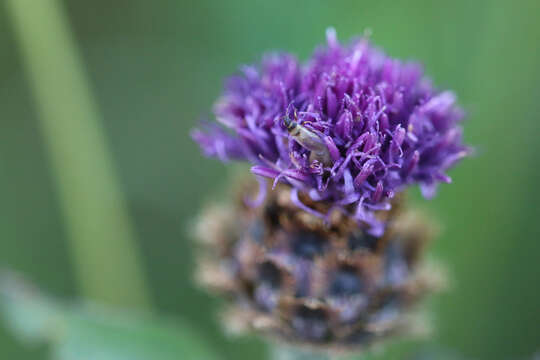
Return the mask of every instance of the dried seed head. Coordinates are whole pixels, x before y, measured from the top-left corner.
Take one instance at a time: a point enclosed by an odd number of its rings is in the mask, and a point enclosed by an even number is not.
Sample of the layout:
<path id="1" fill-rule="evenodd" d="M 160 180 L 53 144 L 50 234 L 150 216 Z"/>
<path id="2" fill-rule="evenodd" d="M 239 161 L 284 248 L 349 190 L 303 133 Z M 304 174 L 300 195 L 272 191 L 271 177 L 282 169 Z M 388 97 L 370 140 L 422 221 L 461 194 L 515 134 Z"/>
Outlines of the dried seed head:
<path id="1" fill-rule="evenodd" d="M 392 211 L 383 211 L 377 214 L 378 220 L 387 225 L 383 236 L 375 237 L 353 219 L 339 210 L 325 221 L 307 211 L 300 209 L 291 199 L 292 187 L 282 184 L 268 194 L 264 203 L 257 207 L 250 207 L 242 200 L 218 210 L 214 209 L 203 213 L 198 226 L 198 236 L 202 236 L 198 280 L 207 287 L 228 295 L 232 300 L 232 308 L 228 311 L 225 322 L 232 331 L 255 330 L 289 342 L 320 347 L 326 350 L 358 349 L 398 332 L 408 331 L 417 325 L 411 319 L 411 307 L 426 293 L 433 289 L 435 283 L 421 269 L 421 254 L 425 244 L 433 234 L 424 219 L 395 203 Z M 329 211 L 331 204 L 311 201 L 306 195 L 298 194 L 305 206 L 315 211 Z"/>

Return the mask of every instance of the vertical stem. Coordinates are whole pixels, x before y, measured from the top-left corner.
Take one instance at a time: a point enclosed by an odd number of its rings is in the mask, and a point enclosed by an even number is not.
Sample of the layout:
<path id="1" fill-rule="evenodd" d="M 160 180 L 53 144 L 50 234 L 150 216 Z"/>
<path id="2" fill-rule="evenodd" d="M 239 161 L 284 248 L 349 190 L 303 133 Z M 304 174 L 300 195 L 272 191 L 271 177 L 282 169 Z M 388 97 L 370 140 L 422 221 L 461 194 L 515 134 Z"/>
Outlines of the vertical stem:
<path id="1" fill-rule="evenodd" d="M 74 260 L 75 271 L 84 296 L 109 303 L 140 307 L 149 306 L 148 295 L 134 239 L 134 234 L 107 146 L 99 112 L 92 97 L 85 71 L 60 1 L 54 0 L 7 0 L 6 5 L 11 18 L 38 111 L 38 116 L 57 189 Z"/>

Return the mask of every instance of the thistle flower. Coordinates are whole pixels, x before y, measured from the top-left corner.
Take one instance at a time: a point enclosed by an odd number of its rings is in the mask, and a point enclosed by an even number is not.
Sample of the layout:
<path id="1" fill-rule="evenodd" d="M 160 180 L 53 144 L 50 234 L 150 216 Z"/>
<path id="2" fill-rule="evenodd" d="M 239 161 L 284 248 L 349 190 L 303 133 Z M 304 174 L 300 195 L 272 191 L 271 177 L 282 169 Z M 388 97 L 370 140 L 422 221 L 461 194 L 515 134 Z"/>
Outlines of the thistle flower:
<path id="1" fill-rule="evenodd" d="M 388 224 L 386 233 L 380 238 L 372 236 L 353 219 L 340 212 L 333 212 L 328 224 L 319 218 L 298 208 L 291 200 L 291 187 L 279 184 L 275 191 L 271 191 L 262 205 L 256 208 L 246 205 L 243 199 L 247 186 L 243 186 L 243 192 L 236 203 L 210 207 L 204 212 L 197 225 L 197 237 L 204 247 L 200 254 L 198 280 L 207 287 L 229 296 L 233 301 L 225 322 L 231 328 L 238 330 L 255 330 L 285 341 L 331 351 L 363 348 L 392 334 L 410 332 L 417 324 L 412 308 L 424 294 L 434 289 L 438 280 L 433 271 L 426 271 L 420 264 L 422 250 L 432 234 L 430 228 L 422 218 L 410 211 L 395 210 L 378 214 L 380 220 Z M 301 200 L 320 210 L 329 205 L 313 202 L 307 196 Z"/>
<path id="2" fill-rule="evenodd" d="M 429 79 L 424 76 L 420 65 L 391 58 L 370 44 L 367 38 L 361 38 L 346 46 L 340 45 L 332 28 L 327 33 L 327 46 L 319 48 L 306 64 L 300 64 L 293 55 L 283 53 L 264 56 L 261 66 L 244 66 L 239 74 L 230 78 L 223 94 L 215 106 L 215 115 L 219 124 L 207 124 L 191 133 L 206 155 L 216 157 L 223 161 L 231 159 L 248 160 L 253 166 L 251 170 L 256 175 L 273 179 L 275 184 L 282 182 L 292 186 L 291 199 L 297 206 L 327 220 L 330 213 L 318 213 L 298 201 L 298 192 L 305 192 L 312 201 L 326 201 L 333 205 L 328 209 L 338 209 L 362 223 L 371 224 L 370 233 L 381 236 L 385 227 L 374 215 L 374 211 L 391 208 L 391 198 L 411 184 L 419 184 L 423 194 L 428 198 L 434 195 L 438 183 L 451 181 L 446 171 L 467 154 L 469 150 L 462 143 L 461 129 L 458 125 L 464 113 L 455 103 L 456 99 L 452 92 L 435 90 Z"/>
<path id="3" fill-rule="evenodd" d="M 250 183 L 244 187 L 236 202 L 204 211 L 197 225 L 197 237 L 204 246 L 200 252 L 198 281 L 206 286 L 226 294 L 233 299 L 227 323 L 231 327 L 259 330 L 290 342 L 319 347 L 325 350 L 365 347 L 390 335 L 410 330 L 414 325 L 412 309 L 425 294 L 435 289 L 438 278 L 433 270 L 426 272 L 422 259 L 423 247 L 432 236 L 430 224 L 404 205 L 402 191 L 417 183 L 426 197 L 434 195 L 438 182 L 451 182 L 445 171 L 470 152 L 462 142 L 460 123 L 463 114 L 451 92 L 435 90 L 418 65 L 393 59 L 361 38 L 345 46 L 338 44 L 334 30 L 327 31 L 327 46 L 319 48 L 306 64 L 301 64 L 290 54 L 274 54 L 266 56 L 259 67 L 247 66 L 229 80 L 224 93 L 216 105 L 215 114 L 219 124 L 207 124 L 191 133 L 206 155 L 226 161 L 231 159 L 246 160 L 253 165 L 251 170 L 259 179 L 259 194 L 254 202 L 245 200 L 255 186 Z M 273 179 L 271 188 L 264 178 Z"/>

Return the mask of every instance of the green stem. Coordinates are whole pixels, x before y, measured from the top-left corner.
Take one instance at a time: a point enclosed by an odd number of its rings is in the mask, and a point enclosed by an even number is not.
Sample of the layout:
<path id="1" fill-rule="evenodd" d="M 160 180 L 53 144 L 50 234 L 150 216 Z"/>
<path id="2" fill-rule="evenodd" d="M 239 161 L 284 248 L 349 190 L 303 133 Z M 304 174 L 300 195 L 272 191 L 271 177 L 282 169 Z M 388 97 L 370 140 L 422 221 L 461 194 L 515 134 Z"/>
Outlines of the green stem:
<path id="1" fill-rule="evenodd" d="M 134 234 L 111 159 L 96 104 L 93 100 L 85 70 L 70 30 L 67 18 L 59 0 L 7 0 L 6 5 L 11 16 L 15 35 L 19 43 L 25 67 L 35 100 L 41 127 L 56 184 L 74 259 L 76 274 L 84 295 L 93 299 L 116 304 L 143 307 L 149 305 L 148 294 L 137 250 Z"/>
<path id="2" fill-rule="evenodd" d="M 278 345 L 271 345 L 271 359 L 274 360 L 330 360 L 331 357 L 323 353 L 318 352 L 314 352 L 307 350 L 303 350 L 288 346 Z"/>

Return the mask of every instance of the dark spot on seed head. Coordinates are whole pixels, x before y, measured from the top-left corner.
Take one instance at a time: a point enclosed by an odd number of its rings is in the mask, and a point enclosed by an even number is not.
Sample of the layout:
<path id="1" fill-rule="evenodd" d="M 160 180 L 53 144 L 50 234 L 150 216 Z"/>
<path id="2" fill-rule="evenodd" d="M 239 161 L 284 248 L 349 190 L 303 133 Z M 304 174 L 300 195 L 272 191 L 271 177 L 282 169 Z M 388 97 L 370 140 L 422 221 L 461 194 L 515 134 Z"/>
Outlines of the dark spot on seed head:
<path id="1" fill-rule="evenodd" d="M 257 220 L 252 222 L 249 226 L 248 231 L 250 238 L 255 242 L 260 244 L 263 243 L 264 239 L 265 232 L 264 225 L 261 220 Z"/>
<path id="2" fill-rule="evenodd" d="M 326 244 L 326 240 L 318 234 L 310 232 L 300 232 L 295 235 L 292 241 L 292 248 L 295 255 L 299 257 L 307 259 L 312 260 L 315 256 L 320 255 L 324 252 L 324 248 Z"/>
<path id="3" fill-rule="evenodd" d="M 348 241 L 349 250 L 366 249 L 371 251 L 375 251 L 378 243 L 379 238 L 375 237 L 364 232 L 354 232 L 349 236 Z"/>
<path id="4" fill-rule="evenodd" d="M 274 289 L 276 289 L 280 287 L 282 283 L 282 276 L 281 272 L 276 265 L 270 262 L 265 262 L 259 265 L 258 273 L 259 281 L 265 284 Z"/>
<path id="5" fill-rule="evenodd" d="M 279 225 L 279 208 L 277 204 L 275 203 L 269 203 L 265 208 L 264 214 L 269 226 L 273 228 L 278 227 Z"/>
<path id="6" fill-rule="evenodd" d="M 350 267 L 345 267 L 338 270 L 333 276 L 330 286 L 329 291 L 331 295 L 338 296 L 348 296 L 357 294 L 363 291 L 363 284 L 357 272 L 354 268 Z"/>
<path id="7" fill-rule="evenodd" d="M 402 248 L 398 244 L 390 243 L 387 247 L 385 251 L 385 277 L 388 284 L 394 286 L 400 285 L 404 283 L 408 275 L 408 268 L 406 260 L 404 256 Z"/>
<path id="8" fill-rule="evenodd" d="M 327 316 L 324 310 L 320 309 L 312 309 L 305 306 L 300 306 L 296 310 L 292 320 L 292 326 L 296 333 L 301 338 L 316 341 L 324 341 L 329 335 L 329 329 L 327 321 Z"/>

